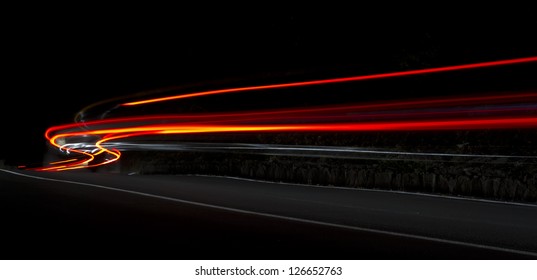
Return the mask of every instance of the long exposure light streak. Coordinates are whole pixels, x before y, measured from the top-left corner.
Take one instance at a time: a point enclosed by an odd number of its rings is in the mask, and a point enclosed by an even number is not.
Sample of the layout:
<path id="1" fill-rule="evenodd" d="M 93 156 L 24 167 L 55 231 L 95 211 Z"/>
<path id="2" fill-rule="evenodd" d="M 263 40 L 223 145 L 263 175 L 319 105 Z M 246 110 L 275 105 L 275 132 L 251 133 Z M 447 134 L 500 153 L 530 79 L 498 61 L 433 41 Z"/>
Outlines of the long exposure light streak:
<path id="1" fill-rule="evenodd" d="M 128 106 L 141 105 L 151 103 L 167 101 L 179 99 L 196 97 L 219 94 L 259 90 L 277 89 L 284 88 L 299 87 L 350 82 L 387 78 L 399 77 L 437 73 L 490 67 L 500 66 L 533 62 L 537 62 L 537 57 L 530 57 L 526 58 L 522 58 L 479 63 L 451 66 L 424 69 L 403 71 L 388 73 L 339 78 L 318 80 L 301 82 L 287 83 L 268 85 L 254 86 L 225 89 L 207 91 L 192 93 L 171 96 L 124 103 L 121 105 Z"/>
<path id="2" fill-rule="evenodd" d="M 537 129 L 537 117 L 536 113 L 537 93 L 533 92 L 480 95 L 476 96 L 430 98 L 407 100 L 399 100 L 300 108 L 275 109 L 269 110 L 168 115 L 155 115 L 114 118 L 55 126 L 48 129 L 45 133 L 46 138 L 52 146 L 73 157 L 69 159 L 55 161 L 35 170 L 48 171 L 60 171 L 100 166 L 117 161 L 121 156 L 120 150 L 110 145 L 115 140 L 146 136 L 161 137 L 177 134 L 240 133 L 262 133 L 291 132 L 296 133 L 329 132 L 407 131 L 471 130 L 480 129 Z M 144 100 L 121 104 L 127 106 L 131 106 L 199 96 L 236 92 L 316 85 L 434 73 L 533 62 L 537 62 L 537 57 L 524 58 L 426 69 L 380 74 L 292 83 L 226 89 L 202 92 Z"/>
<path id="3" fill-rule="evenodd" d="M 431 157 L 466 158 L 474 158 L 497 159 L 502 158 L 507 159 L 528 160 L 526 159 L 536 160 L 537 156 L 489 154 L 476 154 L 460 153 L 438 152 L 410 152 L 372 148 L 339 146 L 299 145 L 263 144 L 227 143 L 181 142 L 181 143 L 146 143 L 138 141 L 132 142 L 120 142 L 105 142 L 102 146 L 108 146 L 127 151 L 184 151 L 205 152 L 244 153 L 250 153 L 266 155 L 280 155 L 300 157 L 317 157 L 321 156 L 333 158 L 362 158 L 371 159 L 371 157 L 378 158 L 381 156 L 385 158 L 396 156 L 410 156 L 414 158 L 422 157 L 426 159 Z"/>

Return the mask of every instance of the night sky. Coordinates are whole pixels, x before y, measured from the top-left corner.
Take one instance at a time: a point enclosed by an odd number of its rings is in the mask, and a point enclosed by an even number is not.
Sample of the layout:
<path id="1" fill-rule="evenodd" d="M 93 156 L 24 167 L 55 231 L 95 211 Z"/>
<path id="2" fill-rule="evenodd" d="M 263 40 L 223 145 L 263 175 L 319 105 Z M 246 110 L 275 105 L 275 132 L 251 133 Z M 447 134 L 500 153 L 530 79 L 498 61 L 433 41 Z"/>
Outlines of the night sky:
<path id="1" fill-rule="evenodd" d="M 513 58 L 537 55 L 537 19 L 522 15 L 510 20 L 493 15 L 467 19 L 452 17 L 452 23 L 439 19 L 433 22 L 434 14 L 426 18 L 400 18 L 364 17 L 365 12 L 341 12 L 313 14 L 295 11 L 273 13 L 229 14 L 213 14 L 180 10 L 163 15 L 136 13 L 87 14 L 37 11 L 17 14 L 18 21 L 12 21 L 4 37 L 3 69 L 6 86 L 2 95 L 2 143 L 4 148 L 0 149 L 0 159 L 6 159 L 15 164 L 40 160 L 46 146 L 42 134 L 48 126 L 71 122 L 76 112 L 85 106 L 103 99 L 129 94 L 144 90 L 175 85 L 214 83 L 241 85 L 256 82 L 287 81 L 384 72 Z"/>

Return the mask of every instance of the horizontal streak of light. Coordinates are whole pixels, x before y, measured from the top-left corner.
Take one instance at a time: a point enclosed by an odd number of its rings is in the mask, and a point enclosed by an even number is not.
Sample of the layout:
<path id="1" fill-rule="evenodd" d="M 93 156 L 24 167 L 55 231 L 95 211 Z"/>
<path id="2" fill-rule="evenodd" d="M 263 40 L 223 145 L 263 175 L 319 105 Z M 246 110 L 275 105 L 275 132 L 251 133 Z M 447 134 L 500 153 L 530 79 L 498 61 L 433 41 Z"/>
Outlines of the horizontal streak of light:
<path id="1" fill-rule="evenodd" d="M 412 121 L 406 122 L 386 122 L 330 124 L 317 124 L 285 125 L 279 126 L 269 125 L 265 126 L 261 125 L 251 126 L 205 126 L 201 125 L 195 126 L 182 125 L 177 127 L 171 126 L 164 129 L 161 127 L 156 127 L 154 131 L 159 134 L 205 133 L 230 132 L 274 131 L 287 131 L 304 132 L 308 131 L 327 132 L 339 132 L 382 131 L 408 131 L 431 130 L 476 129 L 494 129 L 520 127 L 530 128 L 537 127 L 537 117 L 525 117 L 521 118 L 481 119 L 445 120 Z M 144 131 L 151 131 L 150 127 L 144 128 Z"/>
<path id="2" fill-rule="evenodd" d="M 318 152 L 330 154 L 336 153 L 349 154 L 376 154 L 389 156 L 390 155 L 416 156 L 457 157 L 490 158 L 525 159 L 537 159 L 537 156 L 523 156 L 511 155 L 489 154 L 475 154 L 453 153 L 423 152 L 409 152 L 382 150 L 354 147 L 330 146 L 314 146 L 292 145 L 256 144 L 226 143 L 186 143 L 176 144 L 142 143 L 114 142 L 109 142 L 104 145 L 114 147 L 120 150 L 142 150 L 189 151 L 216 152 L 237 152 L 250 151 L 253 153 L 262 153 L 268 151 L 274 151 L 295 152 L 290 155 L 297 156 L 302 156 L 306 152 L 311 152 L 311 155 L 317 155 Z"/>
<path id="3" fill-rule="evenodd" d="M 52 127 L 46 131 L 45 136 L 51 145 L 67 153 L 73 152 L 84 157 L 84 159 L 61 161 L 49 164 L 57 166 L 40 168 L 36 170 L 66 170 L 93 167 L 116 161 L 121 157 L 120 151 L 107 145 L 108 141 L 148 135 L 243 132 L 334 132 L 452 130 L 537 128 L 537 121 L 533 108 L 507 108 L 481 109 L 484 106 L 503 103 L 525 103 L 537 101 L 537 93 L 514 93 L 498 95 L 453 97 L 376 102 L 350 105 L 335 105 L 311 108 L 300 108 L 223 113 L 207 113 L 183 115 L 160 115 L 128 117 L 71 124 Z M 311 81 L 226 89 L 200 92 L 139 101 L 122 104 L 128 106 L 192 97 L 235 92 L 307 86 L 434 73 L 533 62 L 537 62 L 537 57 L 523 58 L 407 71 Z M 71 142 L 77 141 L 78 137 L 84 137 L 86 142 L 95 140 L 94 149 L 90 152 L 80 149 L 82 143 L 66 143 L 68 138 Z M 367 112 L 375 121 L 357 121 L 357 117 Z M 491 116 L 471 117 L 460 116 L 464 114 L 486 114 Z M 431 110 L 439 107 L 445 111 L 424 111 L 423 109 Z M 95 162 L 95 157 L 101 155 L 102 162 Z M 477 106 L 481 108 L 468 110 L 468 106 Z M 380 121 L 381 116 L 394 119 Z M 531 116 L 520 116 L 523 112 Z M 419 109 L 423 111 L 411 111 Z"/>
<path id="4" fill-rule="evenodd" d="M 71 159 L 70 159 L 59 161 L 51 162 L 48 164 L 52 165 L 56 165 L 57 164 L 70 162 L 78 160 L 75 158 Z"/>
<path id="5" fill-rule="evenodd" d="M 59 138 L 87 135 L 120 134 L 127 133 L 139 133 L 143 132 L 159 134 L 184 133 L 200 133 L 254 131 L 286 131 L 290 130 L 303 131 L 366 131 L 389 130 L 419 130 L 426 129 L 430 130 L 443 129 L 457 129 L 478 128 L 482 129 L 495 128 L 507 128 L 511 125 L 530 127 L 537 125 L 537 117 L 518 117 L 516 118 L 495 118 L 473 119 L 437 120 L 411 121 L 374 122 L 354 123 L 312 124 L 284 125 L 230 125 L 192 124 L 187 123 L 160 125 L 152 125 L 124 128 L 115 128 L 58 134 L 50 139 L 54 142 Z M 61 146 L 57 146 L 61 149 L 67 149 Z"/>
<path id="6" fill-rule="evenodd" d="M 422 100 L 400 101 L 385 101 L 381 103 L 377 103 L 350 105 L 336 105 L 313 108 L 305 108 L 276 110 L 256 111 L 239 112 L 231 113 L 211 113 L 199 114 L 177 115 L 156 115 L 118 118 L 85 122 L 84 125 L 89 126 L 135 122 L 149 122 L 181 120 L 211 120 L 215 119 L 222 120 L 228 120 L 243 119 L 247 117 L 274 116 L 282 117 L 285 113 L 286 116 L 317 113 L 322 113 L 327 114 L 348 111 L 355 113 L 366 111 L 397 109 L 399 110 L 421 108 L 426 107 L 458 105 L 462 104 L 466 106 L 471 105 L 493 104 L 497 102 L 524 102 L 537 101 L 537 93 L 515 93 L 512 94 L 460 97 L 439 98 Z M 52 127 L 47 130 L 45 134 L 47 140 L 50 140 L 51 135 L 58 131 L 73 128 L 80 128 L 81 124 L 76 123 L 72 124 L 62 125 Z"/>
<path id="7" fill-rule="evenodd" d="M 55 146 L 62 148 L 56 143 L 57 139 L 90 134 L 93 135 L 109 135 L 98 141 L 95 146 L 100 150 L 96 153 L 106 153 L 113 156 L 113 159 L 103 162 L 91 165 L 85 165 L 94 159 L 94 155 L 71 148 L 70 147 L 69 151 L 89 156 L 87 160 L 80 161 L 66 166 L 51 167 L 39 169 L 40 170 L 64 170 L 84 168 L 106 164 L 120 159 L 120 152 L 103 147 L 104 143 L 111 140 L 144 135 L 161 134 L 182 134 L 205 133 L 240 132 L 284 132 L 288 131 L 297 132 L 349 132 L 372 131 L 404 131 L 437 130 L 500 129 L 525 128 L 537 128 L 537 117 L 519 117 L 517 118 L 502 118 L 443 120 L 436 120 L 397 122 L 348 123 L 285 125 L 192 125 L 185 124 L 173 125 L 158 125 L 138 127 L 109 129 L 101 130 L 77 132 L 59 134 L 54 136 L 50 139 L 50 143 Z"/>
<path id="8" fill-rule="evenodd" d="M 301 82 L 286 83 L 269 85 L 243 87 L 215 90 L 206 91 L 177 95 L 130 102 L 122 104 L 124 106 L 132 106 L 165 101 L 211 95 L 239 92 L 259 90 L 275 89 L 308 86 L 359 81 L 377 79 L 427 74 L 454 71 L 500 66 L 533 62 L 537 62 L 537 57 L 528 57 L 526 58 L 522 58 L 496 61 L 461 65 L 432 68 L 416 70 L 402 71 L 389 73 L 365 75 L 359 76 L 339 78 L 318 80 Z"/>

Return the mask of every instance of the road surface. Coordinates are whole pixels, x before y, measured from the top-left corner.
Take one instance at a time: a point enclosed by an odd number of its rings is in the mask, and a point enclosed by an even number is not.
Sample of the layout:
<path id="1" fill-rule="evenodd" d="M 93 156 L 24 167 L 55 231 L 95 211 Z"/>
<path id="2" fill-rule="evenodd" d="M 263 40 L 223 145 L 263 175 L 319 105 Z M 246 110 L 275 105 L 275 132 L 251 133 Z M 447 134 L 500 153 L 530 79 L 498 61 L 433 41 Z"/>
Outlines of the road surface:
<path id="1" fill-rule="evenodd" d="M 513 204 L 403 193 L 269 183 L 217 177 L 157 175 L 150 176 L 80 172 L 39 172 L 0 170 L 0 202 L 2 247 L 0 254 L 3 259 L 263 259 L 438 259 L 537 258 L 537 205 Z"/>

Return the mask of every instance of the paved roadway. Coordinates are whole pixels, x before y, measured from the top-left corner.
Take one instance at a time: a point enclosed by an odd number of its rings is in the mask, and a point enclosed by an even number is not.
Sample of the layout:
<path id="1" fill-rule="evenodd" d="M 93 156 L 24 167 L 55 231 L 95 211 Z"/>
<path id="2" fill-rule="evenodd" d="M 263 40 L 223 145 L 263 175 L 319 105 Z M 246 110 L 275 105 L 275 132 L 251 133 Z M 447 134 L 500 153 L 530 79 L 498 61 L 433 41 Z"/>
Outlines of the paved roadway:
<path id="1" fill-rule="evenodd" d="M 2 259 L 273 259 L 420 259 L 439 258 L 444 259 L 537 258 L 537 205 L 522 205 L 391 192 L 279 184 L 215 177 L 158 175 L 149 176 L 80 172 L 62 172 L 52 173 L 0 170 L 0 210 L 2 247 L 0 253 Z"/>

